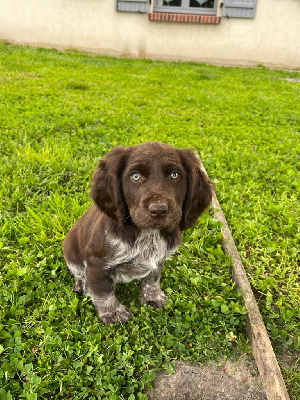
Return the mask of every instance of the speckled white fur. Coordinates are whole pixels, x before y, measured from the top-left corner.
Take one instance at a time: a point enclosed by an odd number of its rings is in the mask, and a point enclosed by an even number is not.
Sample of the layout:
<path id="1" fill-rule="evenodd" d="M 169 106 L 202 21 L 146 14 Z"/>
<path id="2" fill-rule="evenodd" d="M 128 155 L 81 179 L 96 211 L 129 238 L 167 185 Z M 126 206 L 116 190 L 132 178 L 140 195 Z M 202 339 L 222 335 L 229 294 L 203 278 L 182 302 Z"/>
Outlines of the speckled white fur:
<path id="1" fill-rule="evenodd" d="M 107 268 L 112 269 L 115 267 L 115 272 L 113 277 L 116 282 L 128 282 L 136 279 L 140 279 L 146 276 L 152 271 L 156 270 L 159 264 L 162 262 L 176 250 L 177 246 L 171 249 L 168 249 L 166 240 L 157 229 L 146 229 L 141 231 L 133 246 L 125 242 L 121 241 L 118 237 L 107 234 L 109 245 L 112 246 L 115 252 L 111 258 L 107 260 Z"/>
<path id="2" fill-rule="evenodd" d="M 74 277 L 76 282 L 78 281 L 82 281 L 83 289 L 84 294 L 88 296 L 89 296 L 89 290 L 87 286 L 86 285 L 86 271 L 87 263 L 85 260 L 83 261 L 84 267 L 81 266 L 73 263 L 67 262 L 67 266 L 71 273 Z"/>
<path id="3" fill-rule="evenodd" d="M 86 263 L 84 263 L 84 268 L 78 265 L 73 263 L 67 262 L 67 266 L 72 274 L 76 280 L 79 279 L 83 281 L 85 280 L 86 272 L 85 274 L 86 267 Z"/>

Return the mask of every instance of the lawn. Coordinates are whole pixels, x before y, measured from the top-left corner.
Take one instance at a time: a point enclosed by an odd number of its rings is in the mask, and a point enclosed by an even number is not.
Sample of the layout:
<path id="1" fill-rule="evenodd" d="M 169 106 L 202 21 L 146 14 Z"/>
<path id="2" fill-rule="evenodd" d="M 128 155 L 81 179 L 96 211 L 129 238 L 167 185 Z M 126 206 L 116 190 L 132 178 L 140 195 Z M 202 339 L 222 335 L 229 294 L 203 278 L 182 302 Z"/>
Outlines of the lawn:
<path id="1" fill-rule="evenodd" d="M 220 226 L 207 211 L 196 226 L 185 233 L 183 245 L 173 258 L 166 263 L 161 284 L 170 299 L 164 311 L 141 306 L 138 282 L 118 286 L 117 293 L 122 302 L 131 308 L 132 318 L 127 325 L 105 326 L 99 321 L 89 298 L 80 298 L 72 292 L 73 281 L 64 264 L 61 245 L 68 230 L 89 206 L 90 177 L 100 158 L 116 144 L 131 145 L 150 140 L 158 140 L 179 147 L 194 147 L 200 154 L 206 169 L 217 187 L 218 197 L 231 229 L 280 364 L 291 399 L 300 399 L 300 316 L 299 221 L 300 109 L 299 73 L 277 70 L 215 67 L 196 63 L 169 63 L 147 60 L 120 59 L 13 46 L 2 43 L 0 47 L 0 195 L 0 399 L 146 399 L 145 388 L 150 387 L 156 372 L 162 369 L 172 370 L 176 359 L 202 362 L 237 357 L 250 351 L 245 335 L 245 308 L 232 283 L 230 273 L 231 260 L 222 252 Z"/>

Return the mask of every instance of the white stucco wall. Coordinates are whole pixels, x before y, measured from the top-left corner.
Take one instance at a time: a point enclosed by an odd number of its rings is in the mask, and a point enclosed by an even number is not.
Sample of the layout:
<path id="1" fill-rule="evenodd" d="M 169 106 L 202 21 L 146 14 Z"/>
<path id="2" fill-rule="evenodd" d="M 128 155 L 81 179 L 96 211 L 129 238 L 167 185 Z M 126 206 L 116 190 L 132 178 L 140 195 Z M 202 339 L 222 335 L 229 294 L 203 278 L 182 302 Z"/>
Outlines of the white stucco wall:
<path id="1" fill-rule="evenodd" d="M 255 19 L 222 18 L 220 25 L 178 23 L 149 21 L 147 14 L 116 12 L 115 0 L 0 0 L 0 39 L 12 42 L 44 47 L 52 47 L 60 49 L 68 49 L 72 48 L 100 54 L 142 56 L 166 59 L 194 60 L 227 65 L 255 65 L 260 64 L 283 68 L 300 68 L 300 0 L 258 0 Z"/>

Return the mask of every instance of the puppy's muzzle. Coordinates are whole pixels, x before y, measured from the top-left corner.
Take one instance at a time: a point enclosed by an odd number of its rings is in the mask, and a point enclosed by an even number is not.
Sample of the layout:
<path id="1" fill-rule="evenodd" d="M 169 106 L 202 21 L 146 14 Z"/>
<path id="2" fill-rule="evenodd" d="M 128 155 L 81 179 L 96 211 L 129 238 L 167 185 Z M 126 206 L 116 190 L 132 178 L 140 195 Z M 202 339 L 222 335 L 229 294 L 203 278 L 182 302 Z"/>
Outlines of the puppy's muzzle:
<path id="1" fill-rule="evenodd" d="M 148 209 L 150 215 L 155 219 L 163 218 L 166 217 L 166 216 L 168 212 L 168 205 L 163 203 L 151 203 Z"/>

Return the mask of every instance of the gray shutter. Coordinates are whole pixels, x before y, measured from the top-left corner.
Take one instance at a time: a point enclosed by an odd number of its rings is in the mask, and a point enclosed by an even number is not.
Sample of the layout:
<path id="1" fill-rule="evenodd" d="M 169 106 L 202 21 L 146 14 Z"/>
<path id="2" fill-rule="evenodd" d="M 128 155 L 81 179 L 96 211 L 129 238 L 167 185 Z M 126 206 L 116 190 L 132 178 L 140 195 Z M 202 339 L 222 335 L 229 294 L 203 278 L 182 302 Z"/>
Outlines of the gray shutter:
<path id="1" fill-rule="evenodd" d="M 257 0 L 224 0 L 223 5 L 223 10 L 222 15 L 227 17 L 244 18 L 254 18 L 255 16 L 256 7 L 257 3 Z"/>
<path id="2" fill-rule="evenodd" d="M 143 13 L 147 13 L 149 9 L 149 4 L 148 0 L 116 0 L 117 2 L 117 11 L 137 12 Z"/>

